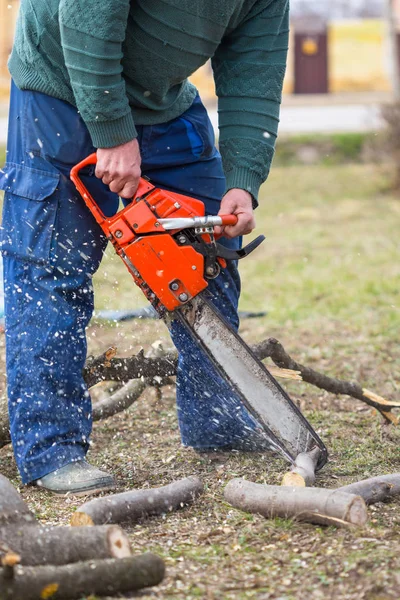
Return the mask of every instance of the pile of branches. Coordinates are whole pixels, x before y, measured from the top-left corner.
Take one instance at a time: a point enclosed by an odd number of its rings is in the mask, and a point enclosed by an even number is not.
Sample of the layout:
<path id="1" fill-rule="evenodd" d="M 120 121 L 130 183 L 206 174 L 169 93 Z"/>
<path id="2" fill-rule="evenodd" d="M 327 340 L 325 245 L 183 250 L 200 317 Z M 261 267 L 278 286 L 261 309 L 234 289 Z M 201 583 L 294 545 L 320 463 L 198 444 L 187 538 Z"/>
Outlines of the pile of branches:
<path id="1" fill-rule="evenodd" d="M 157 585 L 164 577 L 165 568 L 163 560 L 155 554 L 149 553 L 132 557 L 128 537 L 120 527 L 113 525 L 107 525 L 88 527 L 47 527 L 40 524 L 10 482 L 0 474 L 0 596 L 2 600 L 36 600 L 40 598 L 78 599 L 89 594 L 108 595 L 137 590 L 145 587 Z"/>
<path id="2" fill-rule="evenodd" d="M 93 419 L 96 421 L 107 418 L 126 409 L 138 400 L 149 385 L 159 390 L 164 386 L 174 384 L 173 378 L 176 374 L 178 358 L 176 352 L 165 352 L 158 341 L 145 355 L 143 350 L 137 354 L 127 358 L 117 358 L 117 348 L 112 347 L 98 357 L 88 357 L 84 370 L 84 379 L 89 389 L 101 382 L 113 382 L 112 393 L 103 392 L 103 397 L 93 406 Z M 268 367 L 273 376 L 303 381 L 336 395 L 345 395 L 358 400 L 376 409 L 387 423 L 398 424 L 398 419 L 391 410 L 400 407 L 400 403 L 387 400 L 355 382 L 336 379 L 299 363 L 288 354 L 281 343 L 274 338 L 268 338 L 251 348 L 260 360 L 269 359 L 276 365 Z M 10 442 L 6 397 L 0 399 L 0 448 Z"/>

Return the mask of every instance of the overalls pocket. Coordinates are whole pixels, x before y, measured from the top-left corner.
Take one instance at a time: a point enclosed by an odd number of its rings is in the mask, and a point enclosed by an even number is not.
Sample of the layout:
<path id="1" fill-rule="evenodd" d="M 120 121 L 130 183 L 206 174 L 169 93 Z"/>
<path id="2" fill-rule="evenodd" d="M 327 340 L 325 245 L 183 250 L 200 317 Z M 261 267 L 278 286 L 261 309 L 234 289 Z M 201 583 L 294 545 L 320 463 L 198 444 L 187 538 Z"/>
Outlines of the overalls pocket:
<path id="1" fill-rule="evenodd" d="M 7 163 L 0 173 L 0 189 L 4 191 L 3 214 L 0 236 L 0 247 L 3 254 L 41 265 L 49 265 L 50 252 L 58 205 L 55 193 L 60 177 L 58 173 L 41 170 L 12 163 Z"/>
<path id="2" fill-rule="evenodd" d="M 203 159 L 207 158 L 213 153 L 215 146 L 215 137 L 213 127 L 206 109 L 202 103 L 200 97 L 197 95 L 191 106 L 180 118 L 190 126 L 193 132 L 192 135 L 194 139 L 198 138 L 200 144 L 198 144 L 196 149 L 198 158 Z M 193 145 L 195 147 L 194 142 Z"/>
<path id="3" fill-rule="evenodd" d="M 150 169 L 160 166 L 164 168 L 178 166 L 178 167 L 204 160 L 210 157 L 214 151 L 215 139 L 213 129 L 206 110 L 197 96 L 189 109 L 180 116 L 165 123 L 143 127 L 141 150 L 143 162 L 146 168 Z"/>

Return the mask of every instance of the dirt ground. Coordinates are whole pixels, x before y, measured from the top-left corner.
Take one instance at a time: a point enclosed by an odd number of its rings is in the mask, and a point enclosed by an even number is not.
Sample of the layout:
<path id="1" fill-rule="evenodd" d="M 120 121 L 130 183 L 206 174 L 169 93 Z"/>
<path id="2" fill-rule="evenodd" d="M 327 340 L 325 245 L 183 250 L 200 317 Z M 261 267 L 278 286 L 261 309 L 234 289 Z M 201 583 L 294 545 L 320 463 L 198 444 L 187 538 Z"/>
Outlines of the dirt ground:
<path id="1" fill-rule="evenodd" d="M 303 600 L 307 599 L 386 600 L 400 598 L 400 534 L 399 501 L 377 505 L 369 509 L 369 522 L 364 529 L 339 530 L 279 519 L 268 520 L 233 509 L 223 499 L 223 488 L 230 479 L 238 476 L 262 483 L 278 484 L 287 467 L 283 460 L 271 454 L 220 453 L 213 456 L 200 455 L 191 449 L 181 447 L 174 405 L 174 387 L 164 388 L 161 400 L 150 388 L 131 409 L 95 425 L 90 455 L 91 462 L 116 474 L 121 489 L 155 487 L 189 475 L 198 475 L 205 483 L 205 494 L 192 506 L 175 513 L 149 519 L 134 527 L 126 526 L 135 552 L 152 551 L 161 555 L 166 561 L 167 575 L 161 586 L 136 595 L 141 598 L 206 599 L 224 599 Z M 330 461 L 318 477 L 317 485 L 332 488 L 373 475 L 400 471 L 399 430 L 384 426 L 375 412 L 355 401 L 335 398 L 303 384 L 290 382 L 290 391 L 327 445 L 330 452 Z M 141 341 L 162 339 L 166 345 L 170 344 L 162 323 L 146 321 L 126 323 L 118 327 L 93 325 L 88 332 L 91 352 L 95 354 L 119 340 L 122 354 L 138 351 Z M 19 490 L 42 522 L 54 525 L 68 523 L 72 513 L 82 503 L 82 499 L 65 498 L 57 499 L 45 492 L 26 487 Z M 257 340 L 279 333 L 268 328 L 267 318 L 243 321 L 242 333 L 254 332 Z M 0 450 L 0 471 L 18 486 L 19 482 L 10 447 Z M 373 370 L 371 375 L 379 386 L 380 376 L 384 387 L 385 374 L 377 363 L 363 366 Z M 324 370 L 326 360 L 314 352 L 313 366 Z M 357 372 L 357 355 L 352 363 L 346 367 Z M 296 356 L 303 343 L 291 349 Z M 397 348 L 392 358 L 399 358 Z"/>

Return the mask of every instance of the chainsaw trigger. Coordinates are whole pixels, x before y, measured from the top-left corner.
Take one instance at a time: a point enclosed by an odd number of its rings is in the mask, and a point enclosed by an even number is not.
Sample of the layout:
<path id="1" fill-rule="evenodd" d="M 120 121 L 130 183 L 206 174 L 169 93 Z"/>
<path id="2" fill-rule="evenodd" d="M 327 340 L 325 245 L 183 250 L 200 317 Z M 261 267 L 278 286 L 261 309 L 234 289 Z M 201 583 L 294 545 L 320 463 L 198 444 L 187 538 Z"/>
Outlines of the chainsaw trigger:
<path id="1" fill-rule="evenodd" d="M 260 235 L 252 241 L 241 249 L 237 250 L 230 249 L 217 242 L 216 244 L 217 250 L 217 256 L 226 260 L 238 260 L 247 256 L 257 248 L 265 239 L 265 235 Z"/>

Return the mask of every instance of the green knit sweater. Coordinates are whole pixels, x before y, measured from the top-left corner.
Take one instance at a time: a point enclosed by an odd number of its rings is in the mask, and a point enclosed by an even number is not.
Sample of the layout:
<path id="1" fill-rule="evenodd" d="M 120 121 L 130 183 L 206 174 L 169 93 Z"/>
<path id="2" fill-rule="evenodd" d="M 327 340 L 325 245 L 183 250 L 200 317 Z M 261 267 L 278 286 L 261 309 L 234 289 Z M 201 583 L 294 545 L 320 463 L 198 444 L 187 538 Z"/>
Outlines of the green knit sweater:
<path id="1" fill-rule="evenodd" d="M 288 0 L 101 0 L 97 3 L 90 0 L 22 0 L 14 45 L 9 62 L 10 73 L 18 87 L 42 92 L 69 102 L 77 107 L 89 130 L 95 147 L 111 147 L 127 142 L 136 136 L 135 124 L 146 125 L 161 123 L 177 117 L 189 107 L 197 91 L 187 78 L 211 57 L 218 100 L 220 136 L 219 141 L 228 189 L 235 187 L 248 190 L 256 198 L 260 184 L 266 179 L 273 155 L 279 117 L 279 110 L 288 44 Z"/>

